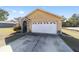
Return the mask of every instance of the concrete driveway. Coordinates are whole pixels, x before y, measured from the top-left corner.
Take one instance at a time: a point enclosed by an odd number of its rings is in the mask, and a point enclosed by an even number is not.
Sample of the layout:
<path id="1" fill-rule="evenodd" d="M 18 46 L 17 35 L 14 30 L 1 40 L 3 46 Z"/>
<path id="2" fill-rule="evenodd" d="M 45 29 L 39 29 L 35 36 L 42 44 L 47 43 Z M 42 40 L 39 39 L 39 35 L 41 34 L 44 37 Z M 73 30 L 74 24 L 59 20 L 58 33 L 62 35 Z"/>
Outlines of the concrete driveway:
<path id="1" fill-rule="evenodd" d="M 57 35 L 41 34 L 26 34 L 26 35 L 8 44 L 7 46 L 0 48 L 0 51 L 5 50 L 5 49 L 9 51 L 18 52 L 72 52 L 71 48 L 68 47 L 70 46 L 67 46 L 61 38 Z"/>

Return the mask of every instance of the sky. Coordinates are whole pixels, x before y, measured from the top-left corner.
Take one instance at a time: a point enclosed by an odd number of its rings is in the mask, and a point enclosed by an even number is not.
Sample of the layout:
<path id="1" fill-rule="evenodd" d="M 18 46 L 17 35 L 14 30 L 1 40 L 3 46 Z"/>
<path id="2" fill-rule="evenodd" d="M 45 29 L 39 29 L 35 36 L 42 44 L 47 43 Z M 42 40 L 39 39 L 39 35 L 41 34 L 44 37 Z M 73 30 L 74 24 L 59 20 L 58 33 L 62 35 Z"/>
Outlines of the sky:
<path id="1" fill-rule="evenodd" d="M 8 20 L 10 20 L 14 18 L 20 17 L 24 17 L 25 16 L 36 9 L 42 9 L 48 12 L 53 13 L 60 16 L 65 16 L 66 18 L 70 18 L 68 17 L 73 16 L 71 15 L 75 13 L 79 14 L 79 6 L 0 6 L 0 8 L 5 10 L 9 12 Z"/>

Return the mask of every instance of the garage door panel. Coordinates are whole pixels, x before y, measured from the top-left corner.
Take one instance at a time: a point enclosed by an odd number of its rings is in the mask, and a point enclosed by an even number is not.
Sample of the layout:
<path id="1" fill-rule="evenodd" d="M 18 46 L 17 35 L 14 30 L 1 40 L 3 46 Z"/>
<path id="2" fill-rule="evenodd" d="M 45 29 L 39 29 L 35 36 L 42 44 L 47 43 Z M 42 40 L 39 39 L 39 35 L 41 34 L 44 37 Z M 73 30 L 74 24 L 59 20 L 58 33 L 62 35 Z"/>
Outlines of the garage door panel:
<path id="1" fill-rule="evenodd" d="M 54 23 L 50 24 L 32 24 L 32 32 L 43 33 L 48 33 L 53 34 L 57 34 L 57 30 L 56 26 L 57 28 L 56 24 L 52 24 Z"/>

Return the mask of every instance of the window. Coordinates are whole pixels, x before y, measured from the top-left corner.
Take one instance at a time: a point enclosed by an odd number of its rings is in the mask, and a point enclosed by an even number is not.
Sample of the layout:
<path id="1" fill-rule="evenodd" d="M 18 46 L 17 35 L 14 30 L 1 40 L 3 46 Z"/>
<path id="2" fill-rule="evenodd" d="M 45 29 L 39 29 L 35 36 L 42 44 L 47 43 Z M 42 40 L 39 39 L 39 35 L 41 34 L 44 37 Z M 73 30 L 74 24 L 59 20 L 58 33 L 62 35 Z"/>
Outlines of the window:
<path id="1" fill-rule="evenodd" d="M 54 22 L 53 22 L 54 24 L 56 23 Z"/>
<path id="2" fill-rule="evenodd" d="M 35 22 L 34 24 L 36 24 Z"/>
<path id="3" fill-rule="evenodd" d="M 51 25 L 53 22 L 50 22 Z"/>
<path id="4" fill-rule="evenodd" d="M 42 23 L 43 22 L 39 23 L 42 24 Z"/>
<path id="5" fill-rule="evenodd" d="M 47 24 L 49 24 L 48 21 Z"/>
<path id="6" fill-rule="evenodd" d="M 38 22 L 37 24 L 39 24 Z"/>
<path id="7" fill-rule="evenodd" d="M 33 24 L 35 24 L 34 22 Z"/>
<path id="8" fill-rule="evenodd" d="M 44 24 L 46 23 L 45 21 Z"/>

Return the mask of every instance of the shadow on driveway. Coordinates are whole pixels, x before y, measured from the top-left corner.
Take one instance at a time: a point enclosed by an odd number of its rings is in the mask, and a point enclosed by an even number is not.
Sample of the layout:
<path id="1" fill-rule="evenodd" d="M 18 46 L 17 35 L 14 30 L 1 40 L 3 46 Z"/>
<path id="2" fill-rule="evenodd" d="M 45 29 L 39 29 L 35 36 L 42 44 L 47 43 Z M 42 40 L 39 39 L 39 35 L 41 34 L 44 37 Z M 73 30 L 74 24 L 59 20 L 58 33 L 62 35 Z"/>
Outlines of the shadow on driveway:
<path id="1" fill-rule="evenodd" d="M 9 35 L 9 36 L 5 38 L 5 43 L 8 44 L 17 39 L 20 38 L 26 34 L 24 33 L 16 32 Z"/>
<path id="2" fill-rule="evenodd" d="M 41 33 L 43 34 L 39 33 L 26 33 L 16 32 L 9 35 L 9 36 L 5 38 L 5 43 L 8 44 L 17 39 L 22 37 L 26 35 L 35 36 L 43 36 L 47 37 L 48 36 L 57 36 L 53 34 L 49 34 Z"/>

